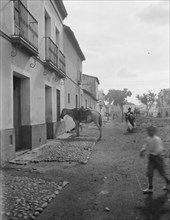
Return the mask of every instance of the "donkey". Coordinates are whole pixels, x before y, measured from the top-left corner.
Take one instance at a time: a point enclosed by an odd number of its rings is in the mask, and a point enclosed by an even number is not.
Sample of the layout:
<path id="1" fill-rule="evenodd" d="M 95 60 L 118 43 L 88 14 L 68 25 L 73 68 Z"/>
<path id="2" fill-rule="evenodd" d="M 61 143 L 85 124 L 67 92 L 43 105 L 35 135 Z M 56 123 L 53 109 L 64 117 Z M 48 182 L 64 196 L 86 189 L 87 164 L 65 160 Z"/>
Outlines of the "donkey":
<path id="1" fill-rule="evenodd" d="M 94 122 L 97 127 L 98 128 L 100 132 L 99 136 L 98 141 L 101 140 L 102 134 L 102 117 L 100 113 L 94 110 L 88 109 L 78 109 L 76 108 L 72 109 L 68 109 L 64 108 L 61 113 L 60 118 L 62 118 L 62 120 L 65 115 L 70 115 L 68 116 L 72 117 L 72 118 L 75 123 L 76 135 L 78 138 L 79 134 L 79 129 L 80 123 L 89 123 Z"/>

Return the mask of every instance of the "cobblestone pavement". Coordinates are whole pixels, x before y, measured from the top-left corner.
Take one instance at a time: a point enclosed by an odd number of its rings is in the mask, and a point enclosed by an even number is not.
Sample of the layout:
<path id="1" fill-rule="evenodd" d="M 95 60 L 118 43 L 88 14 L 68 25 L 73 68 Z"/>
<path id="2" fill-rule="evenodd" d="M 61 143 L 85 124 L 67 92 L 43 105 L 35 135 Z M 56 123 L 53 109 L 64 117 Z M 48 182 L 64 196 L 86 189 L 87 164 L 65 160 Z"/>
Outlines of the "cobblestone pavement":
<path id="1" fill-rule="evenodd" d="M 11 175 L 3 169 L 0 174 L 0 212 L 1 210 L 0 220 L 14 220 L 35 219 L 48 205 L 55 197 L 68 183 L 67 181 L 51 181 L 44 179 L 32 177 L 23 176 Z M 31 151 L 29 151 L 24 154 L 19 156 L 9 163 L 14 164 L 26 165 L 29 163 L 52 162 L 76 162 L 86 164 L 89 158 L 97 139 L 95 136 L 96 131 L 93 127 L 89 127 L 88 132 L 86 132 L 78 138 L 70 137 L 63 139 L 62 137 L 54 140 L 50 140 L 45 144 Z M 90 137 L 89 132 L 91 135 Z"/>
<path id="2" fill-rule="evenodd" d="M 0 195 L 0 204 L 1 210 L 0 219 L 5 220 L 22 220 L 35 219 L 48 205 L 56 196 L 58 194 L 59 194 L 63 187 L 65 187 L 68 183 L 67 181 L 59 182 L 59 183 L 51 181 L 47 181 L 43 179 L 33 178 L 28 177 L 12 176 L 2 171 L 1 170 L 0 179 L 1 184 Z"/>
<path id="3" fill-rule="evenodd" d="M 38 156 L 31 162 L 38 162 L 43 161 L 47 162 L 54 161 L 62 162 L 67 161 L 72 161 L 82 163 L 87 163 L 95 142 L 83 141 L 74 141 L 74 143 L 71 139 L 70 141 L 61 141 L 60 143 L 56 145 L 55 142 L 52 142 L 46 145 L 42 150 L 41 154 Z"/>
<path id="4" fill-rule="evenodd" d="M 96 138 L 89 138 L 89 139 L 85 136 L 83 136 L 79 138 L 70 138 L 58 140 L 51 140 L 46 143 L 38 148 L 19 156 L 10 162 L 10 163 L 17 164 L 21 164 L 25 165 L 30 162 L 34 163 L 45 162 L 52 162 L 56 161 L 61 162 L 70 162 L 70 161 L 74 162 L 83 163 L 87 163 L 93 148 L 96 142 Z"/>

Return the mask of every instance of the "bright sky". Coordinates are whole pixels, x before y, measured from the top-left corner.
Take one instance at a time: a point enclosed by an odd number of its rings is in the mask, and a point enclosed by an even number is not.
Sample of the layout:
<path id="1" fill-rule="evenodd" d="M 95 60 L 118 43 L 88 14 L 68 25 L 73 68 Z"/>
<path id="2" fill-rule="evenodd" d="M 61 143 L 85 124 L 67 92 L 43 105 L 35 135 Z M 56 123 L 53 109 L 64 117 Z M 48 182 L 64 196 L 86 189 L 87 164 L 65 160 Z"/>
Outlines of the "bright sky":
<path id="1" fill-rule="evenodd" d="M 106 95 L 109 89 L 119 89 L 128 88 L 132 93 L 132 97 L 127 100 L 137 104 L 136 95 L 144 93 L 150 90 L 157 93 L 164 88 L 169 88 L 170 83 L 169 78 L 169 7 L 170 5 L 169 0 L 155 1 L 151 0 L 145 1 L 134 0 L 130 1 L 126 0 L 118 1 L 112 0 L 108 1 L 104 0 L 96 1 L 98 0 L 63 0 L 64 4 L 67 11 L 68 15 L 64 22 L 67 25 L 72 29 L 79 43 L 81 49 L 84 54 L 86 59 L 83 63 L 83 74 L 92 75 L 98 77 L 100 84 L 99 89 L 103 89 Z"/>

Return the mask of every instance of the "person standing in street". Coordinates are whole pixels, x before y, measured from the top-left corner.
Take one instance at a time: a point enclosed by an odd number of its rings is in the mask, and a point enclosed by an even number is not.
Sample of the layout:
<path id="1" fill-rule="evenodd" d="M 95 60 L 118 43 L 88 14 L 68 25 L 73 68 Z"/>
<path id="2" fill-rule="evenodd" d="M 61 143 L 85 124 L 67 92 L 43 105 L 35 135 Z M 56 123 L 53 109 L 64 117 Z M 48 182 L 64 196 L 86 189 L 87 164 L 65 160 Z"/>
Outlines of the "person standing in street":
<path id="1" fill-rule="evenodd" d="M 132 113 L 130 106 L 128 109 L 128 112 L 125 113 L 125 118 L 127 126 L 127 131 L 129 132 L 133 132 L 136 128 L 135 118 L 133 112 Z"/>
<path id="2" fill-rule="evenodd" d="M 142 157 L 144 156 L 144 152 L 147 151 L 148 153 L 148 161 L 147 170 L 148 184 L 148 188 L 144 190 L 143 191 L 144 194 L 149 194 L 153 193 L 153 178 L 154 172 L 156 169 L 159 173 L 164 179 L 166 183 L 166 186 L 162 189 L 166 190 L 170 190 L 169 188 L 170 184 L 170 181 L 167 176 L 165 172 L 164 157 L 164 151 L 165 153 L 164 147 L 162 141 L 160 137 L 156 136 L 156 131 L 157 133 L 156 127 L 155 127 L 151 125 L 147 128 L 147 132 L 148 136 L 145 143 L 142 147 L 140 151 L 140 156 Z"/>

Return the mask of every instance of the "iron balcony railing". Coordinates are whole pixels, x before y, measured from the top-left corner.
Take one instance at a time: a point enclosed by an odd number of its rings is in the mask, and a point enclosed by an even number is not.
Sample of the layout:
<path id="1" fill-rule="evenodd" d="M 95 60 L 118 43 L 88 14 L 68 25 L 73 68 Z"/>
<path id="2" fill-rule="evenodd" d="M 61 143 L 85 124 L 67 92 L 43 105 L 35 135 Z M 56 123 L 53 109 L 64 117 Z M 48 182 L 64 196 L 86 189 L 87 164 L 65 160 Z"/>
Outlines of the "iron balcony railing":
<path id="1" fill-rule="evenodd" d="M 52 41 L 50 37 L 46 37 L 45 40 L 46 56 L 46 61 L 52 62 L 52 64 L 56 66 L 58 69 L 58 48 L 56 44 Z"/>
<path id="2" fill-rule="evenodd" d="M 13 37 L 17 36 L 24 39 L 25 41 L 31 45 L 34 49 L 38 51 L 38 23 L 36 20 L 28 10 L 23 4 L 21 1 L 22 0 L 15 0 L 14 3 L 14 16 L 15 28 L 14 35 Z"/>
<path id="3" fill-rule="evenodd" d="M 58 49 L 57 45 L 52 41 L 50 37 L 45 37 L 45 41 L 46 55 L 46 61 L 51 63 L 60 71 L 65 74 L 65 57 L 62 52 Z"/>
<path id="4" fill-rule="evenodd" d="M 65 57 L 63 53 L 59 50 L 59 68 L 64 74 L 65 72 Z"/>

